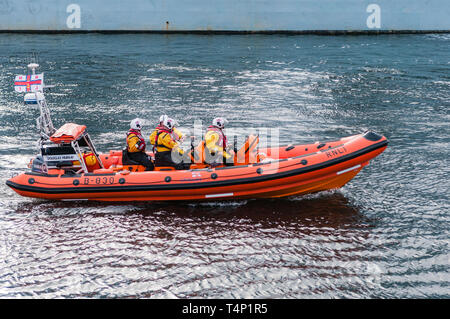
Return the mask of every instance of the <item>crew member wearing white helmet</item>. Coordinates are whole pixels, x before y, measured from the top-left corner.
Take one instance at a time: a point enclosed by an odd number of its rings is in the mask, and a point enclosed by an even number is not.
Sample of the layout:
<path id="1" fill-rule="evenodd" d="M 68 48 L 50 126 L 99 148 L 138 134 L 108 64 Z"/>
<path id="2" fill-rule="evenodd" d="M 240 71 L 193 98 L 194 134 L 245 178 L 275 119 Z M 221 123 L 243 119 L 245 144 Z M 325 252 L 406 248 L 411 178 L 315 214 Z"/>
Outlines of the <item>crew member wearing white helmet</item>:
<path id="1" fill-rule="evenodd" d="M 141 134 L 142 124 L 142 120 L 138 118 L 131 120 L 130 129 L 127 134 L 127 155 L 129 159 L 142 165 L 146 167 L 146 170 L 154 170 L 154 165 L 145 152 L 146 146 L 145 140 Z"/>
<path id="2" fill-rule="evenodd" d="M 176 163 L 172 158 L 172 152 L 178 152 L 180 158 L 184 155 L 184 151 L 179 145 L 179 139 L 178 135 L 174 131 L 175 125 L 179 124 L 175 120 L 164 115 L 160 117 L 160 123 L 152 133 L 150 136 L 150 143 L 154 145 L 155 162 L 155 166 L 168 166 L 173 167 L 177 169 L 185 169 L 189 168 L 189 164 L 187 165 L 183 163 Z"/>
<path id="3" fill-rule="evenodd" d="M 181 143 L 184 139 L 185 137 L 183 133 L 174 126 L 172 129 L 172 131 L 171 135 L 173 139 L 174 140 Z M 155 128 L 158 129 L 158 127 L 162 127 L 164 122 L 165 121 L 170 118 L 168 116 L 164 114 L 165 115 L 161 115 L 159 119 L 159 125 Z"/>
<path id="4" fill-rule="evenodd" d="M 223 131 L 225 124 L 229 122 L 224 118 L 218 118 L 213 119 L 212 124 L 208 128 L 205 135 L 205 161 L 209 164 L 224 164 L 228 166 L 233 165 L 232 159 L 233 157 L 230 153 L 226 151 L 227 143 L 227 138 Z"/>

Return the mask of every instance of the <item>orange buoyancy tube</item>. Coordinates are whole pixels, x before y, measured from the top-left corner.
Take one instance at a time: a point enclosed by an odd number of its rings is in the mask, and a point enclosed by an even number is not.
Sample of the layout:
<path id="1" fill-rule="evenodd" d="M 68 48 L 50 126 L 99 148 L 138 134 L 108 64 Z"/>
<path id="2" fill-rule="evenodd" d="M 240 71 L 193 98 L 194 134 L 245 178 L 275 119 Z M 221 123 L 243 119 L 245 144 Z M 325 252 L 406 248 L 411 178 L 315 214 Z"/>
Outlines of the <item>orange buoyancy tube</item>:
<path id="1" fill-rule="evenodd" d="M 268 163 L 257 166 L 238 166 L 225 170 L 172 171 L 131 173 L 127 171 L 96 175 L 85 175 L 61 176 L 63 169 L 59 175 L 24 173 L 7 180 L 7 185 L 23 196 L 52 199 L 85 199 L 110 201 L 151 200 L 159 201 L 186 200 L 211 200 L 280 197 L 315 192 L 342 187 L 373 159 L 386 149 L 388 142 L 385 137 L 366 133 L 344 143 L 340 140 L 321 144 L 296 145 L 289 151 L 285 151 L 288 147 L 277 147 L 277 154 L 283 154 L 282 158 L 274 156 L 275 151 L 270 154 L 275 163 Z M 242 153 L 248 153 L 255 149 L 256 137 L 248 139 Z M 268 149 L 262 147 L 261 151 L 268 153 Z M 302 153 L 308 147 L 309 154 Z M 99 157 L 102 159 L 109 154 Z"/>

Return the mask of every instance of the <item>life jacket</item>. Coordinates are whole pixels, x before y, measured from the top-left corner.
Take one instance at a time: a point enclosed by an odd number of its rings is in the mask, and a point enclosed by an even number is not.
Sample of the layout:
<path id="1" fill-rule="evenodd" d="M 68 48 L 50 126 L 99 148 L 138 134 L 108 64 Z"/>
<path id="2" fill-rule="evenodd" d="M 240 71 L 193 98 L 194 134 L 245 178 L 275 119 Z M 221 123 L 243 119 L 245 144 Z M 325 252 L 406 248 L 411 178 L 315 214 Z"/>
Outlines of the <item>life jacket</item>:
<path id="1" fill-rule="evenodd" d="M 209 163 L 222 163 L 224 159 L 231 159 L 231 155 L 226 151 L 227 143 L 227 139 L 225 135 L 221 129 L 211 125 L 208 128 L 205 135 L 205 140 L 203 144 L 204 149 L 208 153 L 203 153 L 205 157 L 203 158 Z M 216 157 L 215 152 L 222 152 L 222 157 L 220 158 Z M 211 139 L 214 135 L 219 137 L 216 139 L 216 137 Z M 211 155 L 216 158 L 210 158 Z"/>
<path id="2" fill-rule="evenodd" d="M 167 146 L 163 144 L 159 143 L 159 138 L 162 133 L 167 133 L 174 142 L 175 144 L 175 141 L 179 138 L 174 138 L 174 134 L 176 135 L 173 130 L 169 130 L 165 127 L 161 125 L 158 125 L 155 130 L 156 131 L 156 135 L 155 140 L 153 146 L 153 151 L 155 155 L 157 153 L 155 152 L 160 152 L 171 151 L 171 149 Z M 160 148 L 158 151 L 158 147 Z"/>
<path id="3" fill-rule="evenodd" d="M 219 140 L 217 141 L 217 145 L 221 147 L 225 150 L 227 145 L 227 138 L 223 132 L 222 129 L 216 127 L 212 125 L 208 127 L 207 132 L 212 131 L 217 132 L 219 136 Z"/>
<path id="4" fill-rule="evenodd" d="M 128 152 L 132 153 L 141 152 L 145 152 L 146 144 L 144 139 L 139 131 L 132 129 L 130 129 L 127 134 L 127 148 Z M 135 139 L 136 137 L 138 138 L 138 142 L 133 144 L 132 139 Z"/>
<path id="5" fill-rule="evenodd" d="M 83 155 L 83 159 L 89 172 L 91 172 L 96 169 L 100 169 L 101 167 L 95 156 L 92 152 L 88 152 L 90 153 L 84 153 Z"/>

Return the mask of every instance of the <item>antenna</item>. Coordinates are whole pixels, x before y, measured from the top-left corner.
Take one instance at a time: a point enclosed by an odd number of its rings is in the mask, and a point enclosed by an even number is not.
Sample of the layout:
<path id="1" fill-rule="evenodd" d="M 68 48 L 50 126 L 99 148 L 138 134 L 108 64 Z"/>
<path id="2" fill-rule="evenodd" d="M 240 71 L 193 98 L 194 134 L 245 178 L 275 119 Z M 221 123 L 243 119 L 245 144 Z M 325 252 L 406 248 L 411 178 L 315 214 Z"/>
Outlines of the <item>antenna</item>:
<path id="1" fill-rule="evenodd" d="M 36 63 L 29 63 L 27 66 L 31 75 L 29 74 L 25 76 L 21 75 L 16 76 L 15 81 L 15 92 L 31 92 L 25 94 L 24 98 L 25 104 L 30 105 L 36 104 L 39 106 L 40 114 L 36 121 L 40 134 L 40 139 L 38 143 L 41 145 L 44 141 L 48 140 L 51 135 L 56 131 L 51 120 L 49 108 L 48 108 L 44 94 L 44 88 L 49 86 L 44 86 L 44 73 L 36 74 L 36 70 L 40 65 Z"/>
<path id="2" fill-rule="evenodd" d="M 31 70 L 33 76 L 34 74 L 35 76 L 35 71 L 39 66 L 39 64 L 35 63 L 31 63 L 27 65 L 28 69 Z"/>

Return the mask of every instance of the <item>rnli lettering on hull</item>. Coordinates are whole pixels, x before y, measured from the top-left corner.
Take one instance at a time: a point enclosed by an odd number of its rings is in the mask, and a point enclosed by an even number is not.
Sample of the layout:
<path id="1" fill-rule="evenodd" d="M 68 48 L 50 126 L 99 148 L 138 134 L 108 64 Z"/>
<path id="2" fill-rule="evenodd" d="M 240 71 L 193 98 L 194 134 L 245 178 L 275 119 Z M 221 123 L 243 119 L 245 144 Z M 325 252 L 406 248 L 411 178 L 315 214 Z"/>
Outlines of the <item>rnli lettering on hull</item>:
<path id="1" fill-rule="evenodd" d="M 327 158 L 331 158 L 337 156 L 347 153 L 347 151 L 345 147 L 344 146 L 331 150 L 325 152 L 327 156 Z"/>

